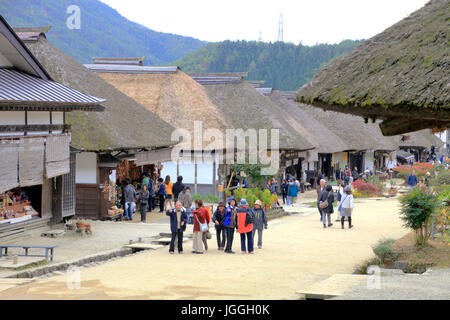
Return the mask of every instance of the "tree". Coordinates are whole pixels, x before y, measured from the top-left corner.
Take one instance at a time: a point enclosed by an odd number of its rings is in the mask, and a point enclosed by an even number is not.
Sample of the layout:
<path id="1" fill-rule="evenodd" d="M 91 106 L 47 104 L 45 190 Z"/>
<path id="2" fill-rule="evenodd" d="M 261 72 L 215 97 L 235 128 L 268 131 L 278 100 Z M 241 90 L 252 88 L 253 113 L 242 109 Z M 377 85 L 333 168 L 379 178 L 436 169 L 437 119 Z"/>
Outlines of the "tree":
<path id="1" fill-rule="evenodd" d="M 429 226 L 433 213 L 435 213 L 438 208 L 438 204 L 437 197 L 429 192 L 424 188 L 416 187 L 410 191 L 400 199 L 401 203 L 401 210 L 400 212 L 401 218 L 405 223 L 404 225 L 416 232 L 416 244 L 423 246 L 430 237 Z"/>

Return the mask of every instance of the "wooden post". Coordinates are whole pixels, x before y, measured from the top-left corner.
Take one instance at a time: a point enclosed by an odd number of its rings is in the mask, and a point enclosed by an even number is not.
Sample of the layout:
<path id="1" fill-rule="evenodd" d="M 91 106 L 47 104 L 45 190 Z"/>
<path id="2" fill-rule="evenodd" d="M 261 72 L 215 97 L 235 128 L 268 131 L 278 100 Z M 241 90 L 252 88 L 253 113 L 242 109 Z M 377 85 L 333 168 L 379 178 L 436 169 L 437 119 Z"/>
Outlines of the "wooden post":
<path id="1" fill-rule="evenodd" d="M 198 190 L 197 183 L 197 165 L 198 167 L 197 162 L 195 158 L 194 160 L 195 166 L 194 164 L 195 170 L 195 178 L 194 189 L 194 193 L 196 194 Z"/>
<path id="2" fill-rule="evenodd" d="M 179 160 L 177 160 L 177 179 L 180 174 L 179 171 Z"/>
<path id="3" fill-rule="evenodd" d="M 212 181 L 213 187 L 213 195 L 217 196 L 217 191 L 216 174 L 216 163 L 214 159 L 213 164 L 213 171 L 212 169 L 213 177 Z"/>

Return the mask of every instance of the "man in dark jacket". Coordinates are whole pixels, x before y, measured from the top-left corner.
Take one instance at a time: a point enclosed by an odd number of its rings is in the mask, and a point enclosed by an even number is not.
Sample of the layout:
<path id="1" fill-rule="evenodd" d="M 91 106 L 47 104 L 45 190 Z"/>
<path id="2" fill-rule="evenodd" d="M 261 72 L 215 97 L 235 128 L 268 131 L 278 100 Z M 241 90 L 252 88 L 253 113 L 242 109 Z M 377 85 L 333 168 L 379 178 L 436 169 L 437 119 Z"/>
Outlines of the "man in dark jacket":
<path id="1" fill-rule="evenodd" d="M 172 255 L 174 252 L 174 248 L 175 238 L 178 238 L 178 252 L 180 255 L 183 251 L 182 242 L 183 244 L 183 232 L 186 230 L 187 216 L 185 209 L 182 206 L 181 202 L 178 201 L 173 209 L 166 211 L 166 215 L 170 217 L 170 224 L 172 236 L 170 244 L 169 251 Z"/>
<path id="2" fill-rule="evenodd" d="M 326 181 L 323 179 L 319 181 L 319 185 L 318 185 L 316 190 L 317 192 L 317 205 L 320 217 L 320 221 L 322 221 L 322 211 L 319 206 L 319 203 L 322 193 L 326 191 L 326 185 L 325 187 Z"/>
<path id="3" fill-rule="evenodd" d="M 225 214 L 226 208 L 224 203 L 220 201 L 216 210 L 213 215 L 212 220 L 214 222 L 216 230 L 217 242 L 218 246 L 218 250 L 224 250 L 225 246 L 226 238 L 226 231 L 224 226 L 225 218 Z"/>
<path id="4" fill-rule="evenodd" d="M 132 220 L 133 210 L 135 206 L 136 194 L 136 192 L 129 179 L 126 180 L 126 185 L 123 191 L 124 200 L 126 217 L 127 220 Z"/>
<path id="5" fill-rule="evenodd" d="M 183 178 L 182 176 L 178 176 L 177 178 L 177 182 L 173 185 L 173 191 L 175 203 L 177 200 L 180 192 L 181 192 L 185 189 L 185 185 L 182 182 Z"/>
<path id="6" fill-rule="evenodd" d="M 266 229 L 268 225 L 267 220 L 267 216 L 264 209 L 262 207 L 262 203 L 260 200 L 256 200 L 255 203 L 254 212 L 253 233 L 253 239 L 255 236 L 256 232 L 258 232 L 258 241 L 257 245 L 260 250 L 262 247 L 262 240 L 263 228 Z"/>
<path id="7" fill-rule="evenodd" d="M 331 223 L 331 215 L 334 211 L 333 207 L 334 197 L 331 184 L 326 186 L 326 191 L 322 192 L 322 193 L 318 202 L 322 215 L 322 222 L 325 229 L 326 227 L 326 221 L 328 218 L 328 227 L 330 227 L 334 224 Z M 324 208 L 320 208 L 321 203 L 326 201 L 327 199 L 328 205 L 328 206 Z"/>

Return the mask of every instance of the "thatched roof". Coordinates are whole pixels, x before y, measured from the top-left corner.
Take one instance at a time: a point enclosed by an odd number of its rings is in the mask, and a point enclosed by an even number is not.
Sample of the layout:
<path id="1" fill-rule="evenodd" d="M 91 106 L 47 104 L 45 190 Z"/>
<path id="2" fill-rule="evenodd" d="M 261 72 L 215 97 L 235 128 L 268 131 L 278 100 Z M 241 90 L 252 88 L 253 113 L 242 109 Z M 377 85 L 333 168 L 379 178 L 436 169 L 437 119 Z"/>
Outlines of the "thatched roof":
<path id="1" fill-rule="evenodd" d="M 199 78 L 202 83 L 206 80 L 204 87 L 208 95 L 214 104 L 219 107 L 224 117 L 228 118 L 231 123 L 233 128 L 252 129 L 279 129 L 279 145 L 280 149 L 300 150 L 312 150 L 315 146 L 310 141 L 291 126 L 287 120 L 288 115 L 282 116 L 285 112 L 267 97 L 261 94 L 250 84 L 242 80 L 237 83 L 232 79 L 227 83 L 221 83 L 220 74 L 213 74 L 216 84 L 212 84 L 207 80 L 208 74 L 190 75 L 195 79 Z M 270 130 L 267 135 L 270 142 Z M 223 76 L 229 77 L 230 73 Z"/>
<path id="2" fill-rule="evenodd" d="M 216 128 L 225 132 L 225 128 L 232 128 L 232 124 L 224 117 L 208 96 L 203 86 L 198 83 L 186 74 L 177 68 L 174 68 L 175 72 L 159 73 L 146 72 L 130 73 L 123 71 L 119 73 L 111 72 L 98 72 L 93 69 L 100 77 L 122 92 L 135 100 L 148 109 L 155 113 L 174 127 L 187 129 L 191 134 L 193 139 L 194 121 L 202 121 L 203 129 L 212 128 Z M 145 67 L 135 67 L 144 69 Z"/>
<path id="3" fill-rule="evenodd" d="M 72 125 L 72 147 L 80 150 L 91 151 L 101 151 L 131 149 L 148 149 L 168 146 L 173 144 L 170 140 L 173 127 L 126 95 L 119 91 L 83 66 L 71 57 L 50 44 L 44 36 L 40 36 L 37 41 L 27 43 L 28 47 L 46 69 L 53 79 L 61 83 L 91 95 L 107 99 L 104 112 L 83 112 L 77 111 L 66 115 L 66 122 Z"/>
<path id="4" fill-rule="evenodd" d="M 268 97 L 283 110 L 286 116 L 287 114 L 286 121 L 304 137 L 313 143 L 316 147 L 319 153 L 331 153 L 354 149 L 349 143 L 343 140 L 325 125 L 317 120 L 302 108 L 301 105 L 291 100 L 285 99 L 280 91 L 273 91 Z"/>
<path id="5" fill-rule="evenodd" d="M 402 135 L 394 136 L 392 137 L 396 143 L 398 143 L 399 147 L 416 148 L 428 148 L 434 146 L 440 148 L 444 144 L 442 140 L 437 137 L 428 129 L 424 129 L 419 131 Z"/>
<path id="6" fill-rule="evenodd" d="M 450 126 L 450 58 L 448 45 L 450 28 L 448 24 L 450 4 L 449 0 L 431 0 L 421 9 L 372 38 L 363 43 L 351 52 L 335 60 L 316 74 L 311 82 L 301 88 L 297 96 L 298 101 L 331 110 L 384 120 L 380 126 L 384 135 L 394 135 L 426 128 L 445 128 Z"/>

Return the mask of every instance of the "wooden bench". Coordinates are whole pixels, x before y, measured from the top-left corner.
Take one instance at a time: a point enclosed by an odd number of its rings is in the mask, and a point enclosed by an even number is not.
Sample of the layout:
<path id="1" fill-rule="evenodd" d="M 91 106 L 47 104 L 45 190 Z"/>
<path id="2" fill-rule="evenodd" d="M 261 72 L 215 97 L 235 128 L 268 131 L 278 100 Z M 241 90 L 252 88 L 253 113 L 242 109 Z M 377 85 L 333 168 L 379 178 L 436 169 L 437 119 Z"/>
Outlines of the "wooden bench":
<path id="1" fill-rule="evenodd" d="M 58 246 L 54 246 L 34 245 L 0 245 L 0 258 L 2 258 L 4 248 L 4 255 L 8 256 L 8 248 L 22 248 L 25 250 L 25 254 L 20 256 L 31 256 L 40 257 L 44 255 L 30 255 L 28 254 L 28 250 L 32 248 L 36 248 L 45 249 L 45 256 L 48 261 L 49 255 L 50 257 L 50 261 L 54 261 L 53 260 L 54 253 L 53 255 L 54 248 Z"/>
<path id="2" fill-rule="evenodd" d="M 119 214 L 112 215 L 108 215 L 101 218 L 101 221 L 123 221 L 124 216 L 123 213 L 117 213 Z"/>

